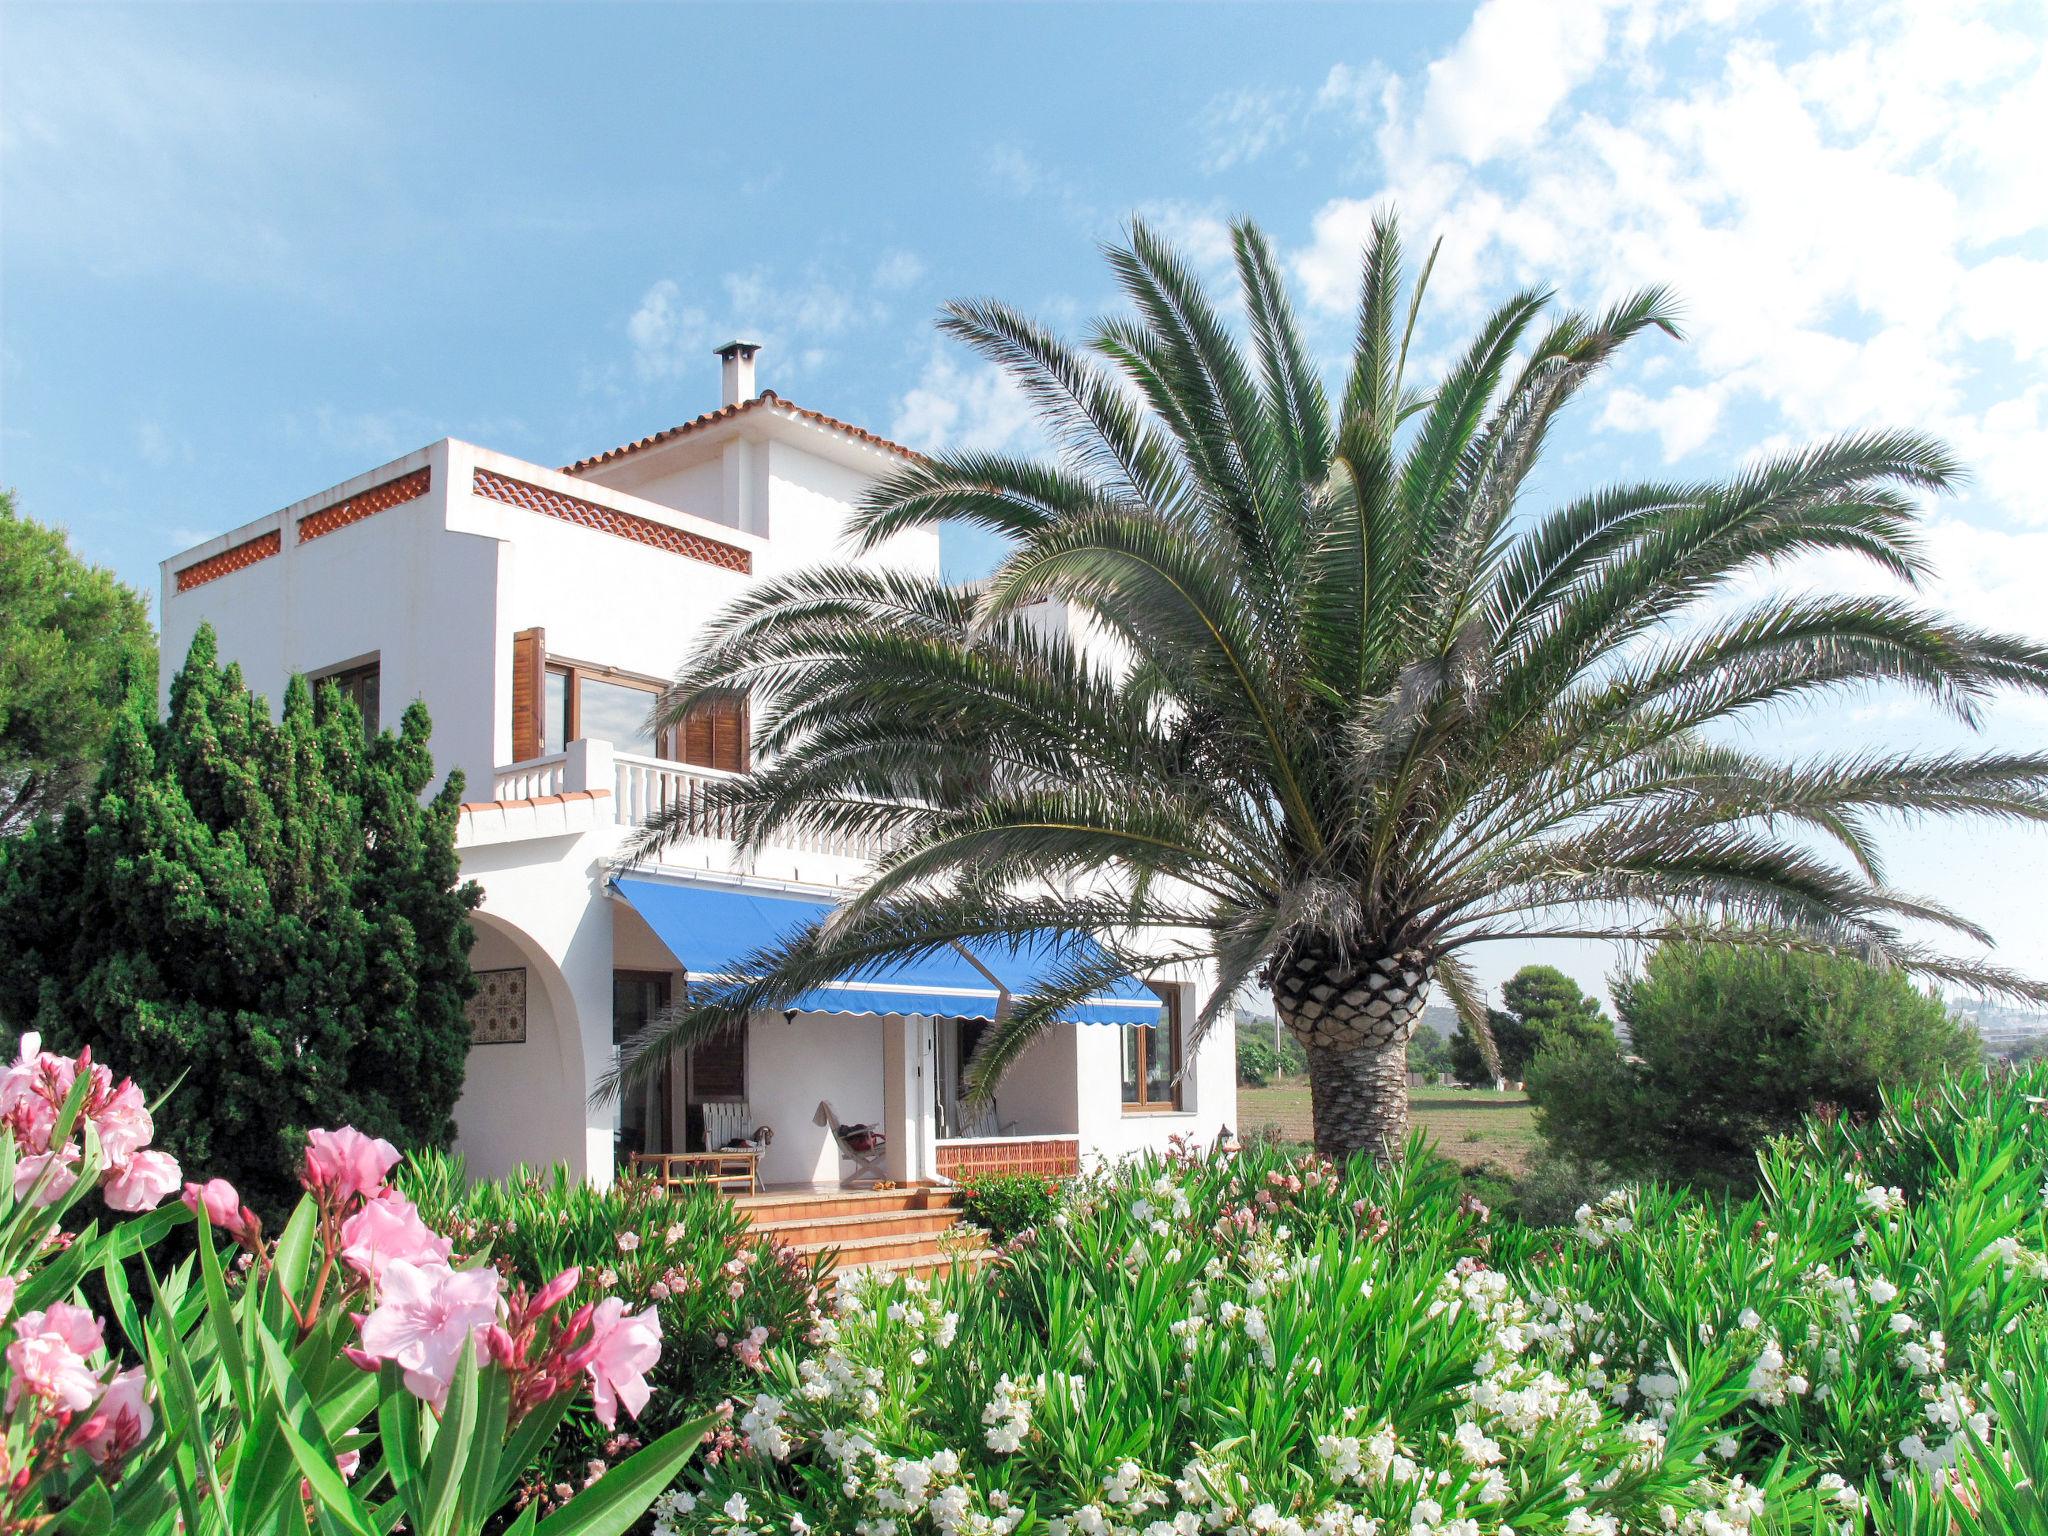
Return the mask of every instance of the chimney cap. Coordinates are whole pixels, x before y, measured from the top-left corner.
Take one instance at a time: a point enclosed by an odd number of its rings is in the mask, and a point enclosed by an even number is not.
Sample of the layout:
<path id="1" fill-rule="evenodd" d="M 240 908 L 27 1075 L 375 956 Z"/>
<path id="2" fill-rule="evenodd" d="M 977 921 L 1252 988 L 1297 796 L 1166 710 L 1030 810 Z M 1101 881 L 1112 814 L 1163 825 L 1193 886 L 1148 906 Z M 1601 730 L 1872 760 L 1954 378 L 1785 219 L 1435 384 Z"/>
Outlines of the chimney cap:
<path id="1" fill-rule="evenodd" d="M 762 349 L 762 344 L 754 341 L 735 339 L 721 345 L 715 349 L 715 354 L 723 359 L 735 357 L 750 358 Z"/>

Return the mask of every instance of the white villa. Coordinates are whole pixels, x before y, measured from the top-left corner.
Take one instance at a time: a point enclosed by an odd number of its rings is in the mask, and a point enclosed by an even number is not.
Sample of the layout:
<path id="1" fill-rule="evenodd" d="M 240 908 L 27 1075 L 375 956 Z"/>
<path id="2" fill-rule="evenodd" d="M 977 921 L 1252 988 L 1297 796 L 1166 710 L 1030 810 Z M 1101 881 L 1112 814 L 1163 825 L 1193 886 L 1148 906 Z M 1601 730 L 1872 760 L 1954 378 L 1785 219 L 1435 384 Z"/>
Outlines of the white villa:
<path id="1" fill-rule="evenodd" d="M 911 450 L 754 388 L 753 345 L 723 347 L 723 404 L 681 425 L 555 470 L 446 438 L 173 557 L 161 566 L 164 687 L 203 621 L 217 630 L 222 655 L 276 703 L 293 673 L 334 679 L 385 726 L 415 697 L 431 709 L 436 766 L 461 769 L 472 792 L 457 833 L 463 873 L 483 888 L 471 964 L 481 974 L 457 1143 L 477 1176 L 559 1161 L 601 1183 L 633 1153 L 697 1151 L 763 1125 L 775 1132 L 759 1166 L 768 1186 L 832 1186 L 853 1172 L 820 1111 L 883 1128 L 888 1178 L 939 1183 L 986 1168 L 1063 1172 L 1185 1135 L 1207 1140 L 1236 1121 L 1233 1037 L 1220 1026 L 1184 1064 L 1179 1037 L 1206 977 L 1172 966 L 1093 1001 L 1039 1042 L 1003 1082 L 992 1111 L 962 1111 L 961 1067 L 1004 1001 L 1032 989 L 1014 962 L 968 954 L 808 995 L 799 1011 L 759 1014 L 731 1037 L 703 1044 L 621 1105 L 593 1103 L 593 1090 L 625 1042 L 694 975 L 712 975 L 859 885 L 873 849 L 840 839 L 802 839 L 745 857 L 709 818 L 652 862 L 619 867 L 621 845 L 655 807 L 693 802 L 711 781 L 749 770 L 746 703 L 737 699 L 656 737 L 649 712 L 705 622 L 755 580 L 830 557 L 862 489 Z M 919 533 L 870 557 L 936 572 L 938 539 Z M 1047 603 L 1046 624 L 1073 622 Z"/>

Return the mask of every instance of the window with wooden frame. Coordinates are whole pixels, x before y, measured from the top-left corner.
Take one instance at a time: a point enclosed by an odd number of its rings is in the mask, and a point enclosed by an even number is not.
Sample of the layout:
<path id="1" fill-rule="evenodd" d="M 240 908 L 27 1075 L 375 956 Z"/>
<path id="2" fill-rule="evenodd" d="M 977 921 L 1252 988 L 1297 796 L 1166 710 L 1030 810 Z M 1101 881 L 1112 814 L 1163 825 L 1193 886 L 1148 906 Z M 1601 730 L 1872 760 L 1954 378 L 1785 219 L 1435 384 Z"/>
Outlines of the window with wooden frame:
<path id="1" fill-rule="evenodd" d="M 312 680 L 316 692 L 330 683 L 347 699 L 355 704 L 361 716 L 366 735 L 374 735 L 380 728 L 380 663 L 373 661 L 317 675 Z"/>
<path id="2" fill-rule="evenodd" d="M 1180 986 L 1155 984 L 1152 989 L 1160 995 L 1164 1004 L 1158 1024 L 1121 1026 L 1121 1099 L 1125 1113 L 1176 1111 L 1182 1109 L 1182 1092 L 1178 1077 L 1181 1067 L 1182 1022 Z"/>
<path id="3" fill-rule="evenodd" d="M 693 709 L 680 725 L 656 729 L 651 720 L 666 686 L 660 679 L 597 664 L 543 655 L 540 669 L 538 725 L 533 756 L 563 750 L 569 742 L 586 738 L 608 739 L 617 751 L 736 773 L 748 772 L 748 713 L 743 696 L 719 698 Z"/>

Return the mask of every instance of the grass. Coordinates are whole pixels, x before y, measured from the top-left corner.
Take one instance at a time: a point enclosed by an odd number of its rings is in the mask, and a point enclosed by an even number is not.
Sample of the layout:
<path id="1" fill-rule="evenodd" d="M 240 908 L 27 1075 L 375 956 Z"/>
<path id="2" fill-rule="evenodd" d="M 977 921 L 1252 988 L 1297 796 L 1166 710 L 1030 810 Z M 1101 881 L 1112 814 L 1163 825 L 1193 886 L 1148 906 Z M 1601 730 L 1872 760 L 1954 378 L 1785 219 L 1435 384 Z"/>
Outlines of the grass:
<path id="1" fill-rule="evenodd" d="M 1524 1171 L 1537 1142 L 1533 1109 L 1524 1093 L 1452 1088 L 1413 1089 L 1410 1102 L 1412 1120 L 1437 1142 L 1441 1152 L 1464 1167 L 1488 1163 L 1514 1175 Z M 1239 1087 L 1239 1125 L 1247 1133 L 1274 1124 L 1284 1140 L 1307 1142 L 1311 1133 L 1310 1095 L 1306 1080 L 1283 1079 L 1262 1088 Z"/>

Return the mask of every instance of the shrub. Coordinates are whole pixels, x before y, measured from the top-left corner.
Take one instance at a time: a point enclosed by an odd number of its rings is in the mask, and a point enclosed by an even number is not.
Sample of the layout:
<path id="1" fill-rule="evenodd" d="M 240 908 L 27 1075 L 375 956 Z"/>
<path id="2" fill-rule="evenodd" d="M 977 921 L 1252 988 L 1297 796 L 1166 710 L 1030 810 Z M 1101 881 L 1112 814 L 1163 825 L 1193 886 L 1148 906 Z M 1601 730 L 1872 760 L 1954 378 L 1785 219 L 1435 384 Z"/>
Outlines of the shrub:
<path id="1" fill-rule="evenodd" d="M 302 1197 L 274 1239 L 226 1180 L 180 1183 L 182 1168 L 153 1141 L 157 1126 L 140 1090 L 92 1060 L 45 1053 L 32 1033 L 0 1080 L 0 1309 L 8 1341 L 0 1359 L 0 1530 L 49 1536 L 228 1536 L 233 1533 L 412 1531 L 420 1536 L 477 1536 L 486 1529 L 532 1532 L 537 1509 L 513 1518 L 519 1479 L 587 1385 L 595 1411 L 609 1423 L 642 1412 L 662 1349 L 657 1320 L 612 1298 L 577 1307 L 575 1271 L 512 1287 L 489 1268 L 451 1263 L 452 1247 L 387 1180 L 397 1149 L 351 1128 L 312 1131 L 302 1163 Z M 678 1425 L 583 1489 L 546 1529 L 550 1536 L 619 1532 L 644 1512 L 699 1442 L 709 1420 Z M 195 1233 L 193 1256 L 162 1272 L 164 1240 L 177 1228 Z M 130 1217 L 101 1228 L 98 1206 Z"/>
<path id="2" fill-rule="evenodd" d="M 463 1005 L 475 986 L 468 964 L 475 887 L 460 884 L 453 840 L 463 780 L 453 772 L 433 795 L 428 715 L 417 702 L 405 711 L 400 731 L 365 739 L 360 715 L 336 690 L 293 679 L 278 721 L 233 666 L 219 667 L 210 630 L 200 630 L 160 721 L 150 688 L 119 718 L 107 762 L 87 806 L 72 806 L 61 823 L 0 840 L 0 1017 L 67 1049 L 87 1046 L 163 1091 L 182 1080 L 177 1112 L 163 1127 L 166 1147 L 186 1162 L 232 1182 L 273 1226 L 294 1207 L 307 1128 L 344 1120 L 405 1148 L 446 1144 L 471 1042 Z"/>
<path id="3" fill-rule="evenodd" d="M 1050 1220 L 1061 1206 L 1066 1181 L 1040 1175 L 993 1173 L 974 1176 L 960 1187 L 962 1218 L 986 1231 L 996 1243 L 1006 1243 Z"/>
<path id="4" fill-rule="evenodd" d="M 1283 1031 L 1275 1044 L 1273 1019 L 1267 1018 L 1240 1018 L 1236 1035 L 1238 1080 L 1241 1086 L 1259 1087 L 1281 1078 L 1298 1078 L 1306 1075 L 1307 1067 L 1305 1052 L 1299 1041 Z"/>
<path id="5" fill-rule="evenodd" d="M 1518 1222 L 1531 1227 L 1570 1226 L 1578 1209 L 1597 1201 L 1620 1182 L 1611 1167 L 1545 1146 L 1538 1149 L 1524 1173 L 1515 1182 L 1508 1208 Z"/>
<path id="6" fill-rule="evenodd" d="M 1433 1078 L 1452 1072 L 1452 1045 L 1450 1039 L 1425 1022 L 1410 1037 L 1407 1050 L 1408 1071 Z"/>
<path id="7" fill-rule="evenodd" d="M 1754 1187 L 1757 1151 L 1772 1136 L 1788 1133 L 1815 1110 L 1863 1117 L 1877 1113 L 1887 1088 L 1929 1081 L 1978 1060 L 1975 1039 L 1938 1000 L 1919 992 L 1905 976 L 1847 959 L 1784 952 L 1671 943 L 1654 950 L 1640 973 L 1616 984 L 1615 1000 L 1630 1037 L 1630 1056 L 1595 1040 L 1544 1052 L 1531 1072 L 1530 1089 L 1545 1138 L 1581 1161 L 1609 1163 L 1631 1176 L 1664 1178 L 1744 1191 Z"/>
<path id="8" fill-rule="evenodd" d="M 1550 965 L 1525 965 L 1502 986 L 1504 1009 L 1487 1009 L 1489 1026 L 1499 1058 L 1500 1076 L 1511 1082 L 1524 1080 L 1538 1052 L 1578 1044 L 1614 1044 L 1614 1033 L 1597 1000 L 1582 992 L 1576 981 Z M 1461 1027 L 1449 1042 L 1450 1070 L 1460 1083 L 1492 1086 L 1497 1077 L 1470 1032 Z"/>
<path id="9" fill-rule="evenodd" d="M 1763 1194 L 1727 1204 L 1655 1187 L 1607 1192 L 1559 1232 L 1492 1220 L 1418 1140 L 1386 1169 L 1267 1152 L 1139 1162 L 1076 1186 L 1064 1216 L 989 1271 L 933 1284 L 844 1285 L 823 1352 L 777 1351 L 763 1389 L 740 1418 L 741 1444 L 660 1504 L 657 1532 L 927 1530 L 1145 1536 L 1180 1533 L 1586 1536 L 1670 1530 L 1680 1536 L 1988 1536 L 2040 1530 L 2039 1436 L 2048 1402 L 2038 1371 L 2048 1355 L 2048 1122 L 2027 1100 L 2048 1091 L 2048 1069 L 2007 1082 L 1970 1081 L 1900 1101 L 1873 1123 L 1817 1122 L 1767 1152 Z"/>
<path id="10" fill-rule="evenodd" d="M 584 1405 L 571 1409 L 527 1480 L 525 1489 L 545 1510 L 584 1482 L 591 1468 L 616 1462 L 651 1437 L 719 1405 L 729 1395 L 757 1387 L 765 1349 L 803 1339 L 815 1324 L 824 1266 L 768 1241 L 749 1240 L 745 1215 L 735 1203 L 707 1187 L 667 1193 L 649 1179 L 621 1179 L 605 1190 L 593 1189 L 558 1166 L 545 1176 L 524 1171 L 504 1181 L 469 1184 L 459 1158 L 428 1153 L 411 1159 L 398 1178 L 428 1221 L 454 1238 L 458 1253 L 485 1254 L 509 1282 L 537 1286 L 547 1277 L 574 1270 L 581 1279 L 569 1295 L 572 1305 L 617 1296 L 635 1313 L 651 1306 L 659 1318 L 664 1343 L 660 1360 L 647 1374 L 656 1394 L 634 1435 L 621 1434 Z"/>
<path id="11" fill-rule="evenodd" d="M 1272 1040 L 1263 1030 L 1240 1027 L 1236 1039 L 1237 1080 L 1240 1086 L 1263 1087 L 1279 1073 L 1279 1057 Z"/>

